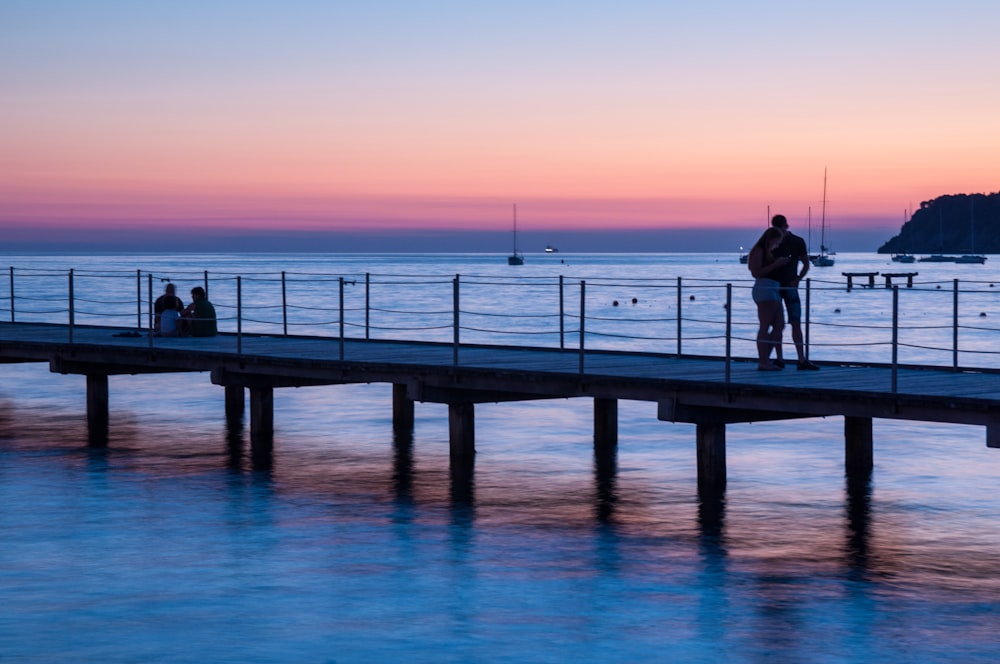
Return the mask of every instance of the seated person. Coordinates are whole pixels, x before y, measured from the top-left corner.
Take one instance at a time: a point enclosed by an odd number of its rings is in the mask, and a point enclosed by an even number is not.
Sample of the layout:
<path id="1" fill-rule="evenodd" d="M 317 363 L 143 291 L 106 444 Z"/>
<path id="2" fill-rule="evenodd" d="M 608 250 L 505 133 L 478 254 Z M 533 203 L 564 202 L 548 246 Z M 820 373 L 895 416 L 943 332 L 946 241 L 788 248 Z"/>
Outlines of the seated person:
<path id="1" fill-rule="evenodd" d="M 165 287 L 165 292 L 154 302 L 154 335 L 159 336 L 179 336 L 177 321 L 184 309 L 183 301 L 176 296 L 174 284 L 168 282 Z"/>
<path id="2" fill-rule="evenodd" d="M 217 328 L 216 313 L 213 305 L 208 301 L 205 291 L 202 287 L 196 287 L 191 290 L 192 302 L 184 309 L 182 314 L 186 324 L 186 334 L 195 337 L 212 337 L 217 335 Z"/>

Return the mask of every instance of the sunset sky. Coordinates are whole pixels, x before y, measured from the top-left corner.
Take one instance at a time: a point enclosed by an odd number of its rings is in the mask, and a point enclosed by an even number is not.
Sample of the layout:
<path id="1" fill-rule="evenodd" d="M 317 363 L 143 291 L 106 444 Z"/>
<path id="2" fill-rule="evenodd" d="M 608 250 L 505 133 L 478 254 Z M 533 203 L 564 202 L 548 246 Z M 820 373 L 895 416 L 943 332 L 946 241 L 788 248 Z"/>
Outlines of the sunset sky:
<path id="1" fill-rule="evenodd" d="M 282 231 L 407 234 L 425 230 L 509 232 L 513 202 L 525 232 L 545 231 L 572 243 L 573 232 L 616 233 L 697 228 L 710 247 L 751 241 L 770 210 L 785 213 L 799 229 L 820 217 L 824 168 L 829 172 L 827 216 L 833 243 L 864 239 L 869 245 L 841 249 L 871 249 L 898 232 L 905 210 L 942 194 L 1000 191 L 999 3 L 992 0 L 795 2 L 586 0 L 426 1 L 1 0 L 0 5 L 0 231 L 21 241 L 136 232 L 155 238 L 161 229 L 212 234 Z M 729 238 L 732 229 L 747 229 L 747 237 Z"/>

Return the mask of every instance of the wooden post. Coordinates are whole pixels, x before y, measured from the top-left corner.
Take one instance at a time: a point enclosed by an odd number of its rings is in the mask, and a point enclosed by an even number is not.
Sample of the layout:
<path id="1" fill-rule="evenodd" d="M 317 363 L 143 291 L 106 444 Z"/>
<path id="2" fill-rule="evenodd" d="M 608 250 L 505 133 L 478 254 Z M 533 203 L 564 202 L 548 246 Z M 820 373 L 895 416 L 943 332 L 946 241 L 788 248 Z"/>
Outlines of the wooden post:
<path id="1" fill-rule="evenodd" d="M 873 467 L 873 437 L 872 418 L 845 416 L 844 421 L 845 449 L 845 472 L 850 477 L 868 477 Z"/>
<path id="2" fill-rule="evenodd" d="M 243 386 L 237 385 L 226 385 L 224 389 L 225 391 L 225 413 L 228 418 L 239 417 L 243 415 L 245 408 L 245 390 Z"/>
<path id="3" fill-rule="evenodd" d="M 449 412 L 449 428 L 450 452 L 452 459 L 471 459 L 475 453 L 474 404 L 469 402 L 461 402 L 448 404 Z"/>
<path id="4" fill-rule="evenodd" d="M 697 449 L 698 487 L 699 495 L 703 498 L 709 498 L 723 495 L 726 487 L 726 449 L 725 424 L 717 423 L 700 423 L 696 425 Z"/>
<path id="5" fill-rule="evenodd" d="M 991 424 L 987 424 L 986 429 L 987 436 L 986 443 L 988 448 L 1000 448 L 1000 423 L 995 423 Z"/>
<path id="6" fill-rule="evenodd" d="M 414 401 L 408 397 L 406 384 L 393 384 L 393 430 L 397 435 L 403 433 L 411 433 L 414 426 Z"/>
<path id="7" fill-rule="evenodd" d="M 271 466 L 273 447 L 273 388 L 250 387 L 250 401 L 251 433 L 250 431 L 252 461 L 255 468 L 267 468 Z"/>
<path id="8" fill-rule="evenodd" d="M 595 453 L 598 458 L 605 458 L 609 453 L 613 454 L 618 442 L 618 400 L 610 398 L 594 398 L 594 439 Z"/>
<path id="9" fill-rule="evenodd" d="M 109 401 L 108 376 L 103 374 L 86 374 L 87 396 L 88 446 L 93 447 L 106 447 L 108 443 L 109 421 Z"/>

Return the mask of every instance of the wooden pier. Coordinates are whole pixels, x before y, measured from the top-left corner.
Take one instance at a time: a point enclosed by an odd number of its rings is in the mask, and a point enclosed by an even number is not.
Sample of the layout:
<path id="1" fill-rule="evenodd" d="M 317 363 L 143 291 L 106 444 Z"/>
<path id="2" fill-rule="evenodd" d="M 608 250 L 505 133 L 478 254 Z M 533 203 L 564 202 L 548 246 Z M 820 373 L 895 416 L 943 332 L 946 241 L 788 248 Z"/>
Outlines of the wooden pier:
<path id="1" fill-rule="evenodd" d="M 868 477 L 873 465 L 872 419 L 879 418 L 984 425 L 988 447 L 1000 447 L 1000 370 L 826 363 L 820 372 L 759 372 L 753 359 L 686 356 L 653 353 L 313 337 L 227 334 L 212 338 L 159 338 L 115 336 L 116 328 L 27 323 L 0 323 L 0 363 L 47 362 L 52 372 L 86 376 L 90 445 L 107 445 L 109 422 L 108 376 L 168 372 L 206 372 L 223 389 L 226 414 L 243 413 L 249 392 L 251 453 L 256 466 L 268 466 L 273 452 L 273 391 L 277 388 L 339 384 L 392 383 L 394 429 L 413 429 L 415 402 L 439 402 L 449 406 L 449 434 L 452 465 L 470 464 L 475 452 L 475 405 L 494 402 L 581 397 L 593 398 L 595 458 L 612 456 L 618 443 L 617 408 L 620 399 L 655 402 L 661 421 L 695 423 L 698 490 L 705 496 L 720 496 L 726 487 L 726 424 L 843 415 L 845 466 L 848 477 Z"/>

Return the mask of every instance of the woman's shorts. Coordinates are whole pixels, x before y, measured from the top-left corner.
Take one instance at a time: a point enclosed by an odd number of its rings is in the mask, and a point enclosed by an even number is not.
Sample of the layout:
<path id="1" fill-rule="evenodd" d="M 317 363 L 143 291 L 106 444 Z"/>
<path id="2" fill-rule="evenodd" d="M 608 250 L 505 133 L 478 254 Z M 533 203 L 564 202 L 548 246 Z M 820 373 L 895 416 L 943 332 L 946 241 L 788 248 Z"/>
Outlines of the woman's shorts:
<path id="1" fill-rule="evenodd" d="M 755 280 L 752 292 L 753 301 L 758 304 L 770 301 L 780 301 L 780 283 L 776 280 L 764 278 L 759 278 Z"/>

